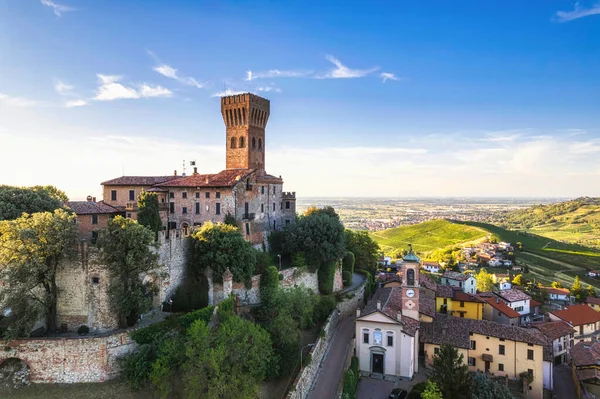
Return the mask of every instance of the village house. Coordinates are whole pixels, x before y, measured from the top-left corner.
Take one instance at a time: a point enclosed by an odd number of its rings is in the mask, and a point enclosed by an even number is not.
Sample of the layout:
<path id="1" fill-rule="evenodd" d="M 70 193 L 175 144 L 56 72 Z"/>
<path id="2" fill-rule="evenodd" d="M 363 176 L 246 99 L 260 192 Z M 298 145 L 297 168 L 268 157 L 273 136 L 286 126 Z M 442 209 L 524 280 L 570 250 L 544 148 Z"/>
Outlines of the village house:
<path id="1" fill-rule="evenodd" d="M 137 219 L 137 199 L 142 190 L 157 193 L 161 219 L 165 230 L 187 229 L 208 222 L 222 222 L 227 214 L 232 215 L 246 240 L 257 246 L 265 244 L 267 236 L 293 222 L 296 210 L 296 192 L 283 192 L 283 178 L 268 174 L 265 170 L 266 138 L 265 129 L 270 113 L 270 101 L 253 94 L 245 93 L 221 98 L 221 111 L 226 128 L 226 169 L 216 174 L 199 174 L 195 165 L 191 175 L 177 175 L 177 171 L 171 176 L 123 176 L 103 182 L 104 201 L 130 218 Z"/>
<path id="2" fill-rule="evenodd" d="M 569 306 L 565 309 L 551 312 L 548 314 L 550 321 L 563 321 L 567 323 L 575 329 L 574 339 L 580 342 L 586 340 L 590 340 L 597 335 L 597 332 L 600 327 L 600 313 L 594 310 L 586 304 L 581 304 Z"/>
<path id="3" fill-rule="evenodd" d="M 587 272 L 587 276 L 595 278 L 600 276 L 600 271 L 596 270 L 591 270 Z"/>
<path id="4" fill-rule="evenodd" d="M 520 314 L 509 306 L 498 297 L 490 293 L 489 296 L 484 296 L 484 294 L 480 294 L 480 296 L 485 302 L 483 308 L 483 319 L 505 325 L 514 326 L 520 326 Z"/>
<path id="5" fill-rule="evenodd" d="M 75 213 L 80 239 L 89 241 L 95 244 L 99 230 L 107 228 L 109 219 L 117 215 L 122 214 L 119 210 L 101 201 L 97 203 L 95 197 L 88 196 L 86 201 L 69 201 L 64 204 Z"/>
<path id="6" fill-rule="evenodd" d="M 433 273 L 439 273 L 441 268 L 441 265 L 437 262 L 432 262 L 427 261 L 423 262 L 422 268 L 428 272 Z"/>
<path id="7" fill-rule="evenodd" d="M 504 280 L 499 281 L 498 286 L 499 290 L 508 290 L 512 289 L 512 285 L 511 282 L 508 281 L 508 279 L 504 279 Z"/>
<path id="8" fill-rule="evenodd" d="M 441 344 L 448 344 L 457 348 L 472 372 L 478 371 L 487 372 L 494 376 L 507 376 L 510 380 L 519 381 L 521 373 L 528 372 L 533 375 L 533 381 L 528 386 L 529 398 L 538 399 L 543 399 L 543 375 L 544 347 L 547 341 L 539 331 L 515 326 L 508 326 L 484 320 L 477 320 L 454 317 L 438 313 L 432 323 L 421 323 L 420 338 L 426 364 L 432 364 L 434 355 L 438 353 Z"/>
<path id="9" fill-rule="evenodd" d="M 503 290 L 498 292 L 493 292 L 497 297 L 520 315 L 520 324 L 522 325 L 530 321 L 530 315 L 531 311 L 530 306 L 531 297 L 523 292 L 519 290 L 515 289 L 511 289 L 507 290 Z"/>
<path id="10" fill-rule="evenodd" d="M 420 259 L 411 251 L 403 258 L 402 267 L 403 278 L 400 286 L 378 289 L 362 311 L 358 310 L 355 322 L 356 346 L 356 355 L 359 360 L 359 368 L 363 374 L 389 375 L 410 378 L 418 371 L 418 365 L 420 302 L 420 285 L 419 280 Z"/>
<path id="11" fill-rule="evenodd" d="M 589 390 L 591 388 L 597 392 L 597 388 L 598 380 L 600 380 L 600 341 L 580 341 L 571 348 L 571 356 L 573 368 L 578 380 L 583 383 L 585 388 Z"/>
<path id="12" fill-rule="evenodd" d="M 437 293 L 435 301 L 435 306 L 436 312 L 452 315 L 456 317 L 475 319 L 481 320 L 483 316 L 483 305 L 484 301 L 477 296 L 472 294 L 468 294 L 462 291 L 459 287 L 455 287 L 447 285 L 437 285 Z"/>
<path id="13" fill-rule="evenodd" d="M 600 298 L 594 297 L 587 297 L 585 301 L 586 304 L 596 311 L 600 311 Z"/>
<path id="14" fill-rule="evenodd" d="M 458 287 L 462 289 L 464 293 L 471 294 L 476 294 L 476 280 L 474 276 L 469 274 L 464 274 L 457 272 L 451 271 L 447 271 L 442 275 L 441 282 L 442 285 L 446 285 Z"/>
<path id="15" fill-rule="evenodd" d="M 551 350 L 554 364 L 556 365 L 569 363 L 570 357 L 570 350 L 574 343 L 574 335 L 576 331 L 574 328 L 564 321 L 551 321 L 549 322 L 534 323 L 530 326 L 537 329 L 548 339 L 551 344 Z"/>
<path id="16" fill-rule="evenodd" d="M 543 288 L 547 290 L 549 296 L 549 300 L 558 302 L 569 303 L 570 301 L 570 291 L 565 288 L 561 288 L 545 287 Z"/>

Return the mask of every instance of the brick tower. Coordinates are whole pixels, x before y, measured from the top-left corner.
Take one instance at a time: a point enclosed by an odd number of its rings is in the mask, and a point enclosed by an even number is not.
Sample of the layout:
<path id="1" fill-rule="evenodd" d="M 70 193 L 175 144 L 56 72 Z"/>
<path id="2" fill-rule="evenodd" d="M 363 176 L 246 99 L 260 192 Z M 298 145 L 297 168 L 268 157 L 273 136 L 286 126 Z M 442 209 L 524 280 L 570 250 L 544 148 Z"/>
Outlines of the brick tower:
<path id="1" fill-rule="evenodd" d="M 403 259 L 401 267 L 403 272 L 402 281 L 402 315 L 418 320 L 419 320 L 419 294 L 420 284 L 419 280 L 420 274 L 420 258 L 413 252 L 412 245 L 409 244 L 410 249 L 407 255 L 403 257 Z"/>
<path id="2" fill-rule="evenodd" d="M 270 113 L 270 101 L 266 99 L 250 93 L 221 97 L 221 111 L 226 128 L 226 169 L 256 169 L 264 171 L 265 167 L 265 129 Z"/>

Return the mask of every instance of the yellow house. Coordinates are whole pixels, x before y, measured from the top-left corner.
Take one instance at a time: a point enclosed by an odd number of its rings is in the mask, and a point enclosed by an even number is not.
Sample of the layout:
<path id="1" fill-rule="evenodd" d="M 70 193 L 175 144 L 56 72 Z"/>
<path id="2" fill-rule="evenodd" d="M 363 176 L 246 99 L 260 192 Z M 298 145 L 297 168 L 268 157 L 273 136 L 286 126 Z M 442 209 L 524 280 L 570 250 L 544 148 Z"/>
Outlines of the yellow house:
<path id="1" fill-rule="evenodd" d="M 600 298 L 594 297 L 587 297 L 585 303 L 593 309 L 598 312 L 600 311 Z"/>
<path id="2" fill-rule="evenodd" d="M 483 316 L 483 307 L 484 301 L 476 295 L 468 294 L 460 290 L 447 285 L 438 285 L 435 301 L 435 308 L 437 313 L 442 313 L 452 315 L 458 317 L 478 320 L 482 320 Z"/>
<path id="3" fill-rule="evenodd" d="M 432 323 L 421 323 L 420 339 L 424 350 L 426 364 L 431 365 L 433 361 L 433 356 L 438 353 L 441 344 L 448 344 L 457 348 L 471 371 L 489 372 L 494 376 L 506 376 L 512 380 L 519 380 L 522 372 L 533 374 L 533 382 L 528 386 L 530 399 L 543 399 L 543 364 L 544 346 L 547 342 L 544 336 L 538 330 L 500 324 L 489 321 L 468 319 L 438 314 Z"/>

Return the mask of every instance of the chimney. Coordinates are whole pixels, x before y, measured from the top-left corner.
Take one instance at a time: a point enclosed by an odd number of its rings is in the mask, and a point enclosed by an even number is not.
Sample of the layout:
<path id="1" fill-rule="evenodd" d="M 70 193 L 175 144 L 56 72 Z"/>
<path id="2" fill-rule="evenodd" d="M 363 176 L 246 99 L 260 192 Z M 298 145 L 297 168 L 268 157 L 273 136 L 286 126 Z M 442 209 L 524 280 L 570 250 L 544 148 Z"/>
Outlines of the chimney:
<path id="1" fill-rule="evenodd" d="M 89 202 L 93 202 L 93 200 L 92 196 L 88 195 L 86 199 L 88 203 Z"/>
<path id="2" fill-rule="evenodd" d="M 361 311 L 358 307 L 356 311 L 356 316 L 357 318 L 360 317 L 361 313 Z"/>
<path id="3" fill-rule="evenodd" d="M 209 179 L 210 178 L 206 177 L 205 182 L 207 185 L 209 183 Z"/>
<path id="4" fill-rule="evenodd" d="M 92 197 L 92 202 L 96 202 L 96 197 Z"/>
<path id="5" fill-rule="evenodd" d="M 177 176 L 177 170 L 174 170 L 174 176 Z"/>
<path id="6" fill-rule="evenodd" d="M 499 298 L 496 298 L 496 303 L 499 304 Z"/>
<path id="7" fill-rule="evenodd" d="M 377 310 L 381 310 L 381 302 L 379 299 L 377 302 Z"/>
<path id="8" fill-rule="evenodd" d="M 197 167 L 194 167 L 193 170 L 194 170 L 193 175 L 197 175 L 198 174 L 197 169 Z"/>

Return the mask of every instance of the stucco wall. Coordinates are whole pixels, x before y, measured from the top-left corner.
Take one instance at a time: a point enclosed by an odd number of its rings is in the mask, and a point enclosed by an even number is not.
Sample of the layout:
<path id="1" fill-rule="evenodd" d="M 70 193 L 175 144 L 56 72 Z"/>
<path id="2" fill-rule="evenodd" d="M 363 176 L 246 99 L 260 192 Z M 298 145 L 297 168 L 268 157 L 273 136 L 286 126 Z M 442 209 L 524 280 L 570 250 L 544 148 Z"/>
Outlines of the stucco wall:
<path id="1" fill-rule="evenodd" d="M 0 343 L 5 348 L 0 353 L 0 362 L 10 358 L 18 358 L 24 361 L 30 368 L 30 381 L 34 383 L 61 383 L 100 382 L 115 377 L 117 373 L 117 358 L 132 350 L 136 344 L 129 338 L 129 332 L 122 331 L 114 334 L 101 337 L 85 337 L 42 339 L 33 339 L 6 341 Z"/>

